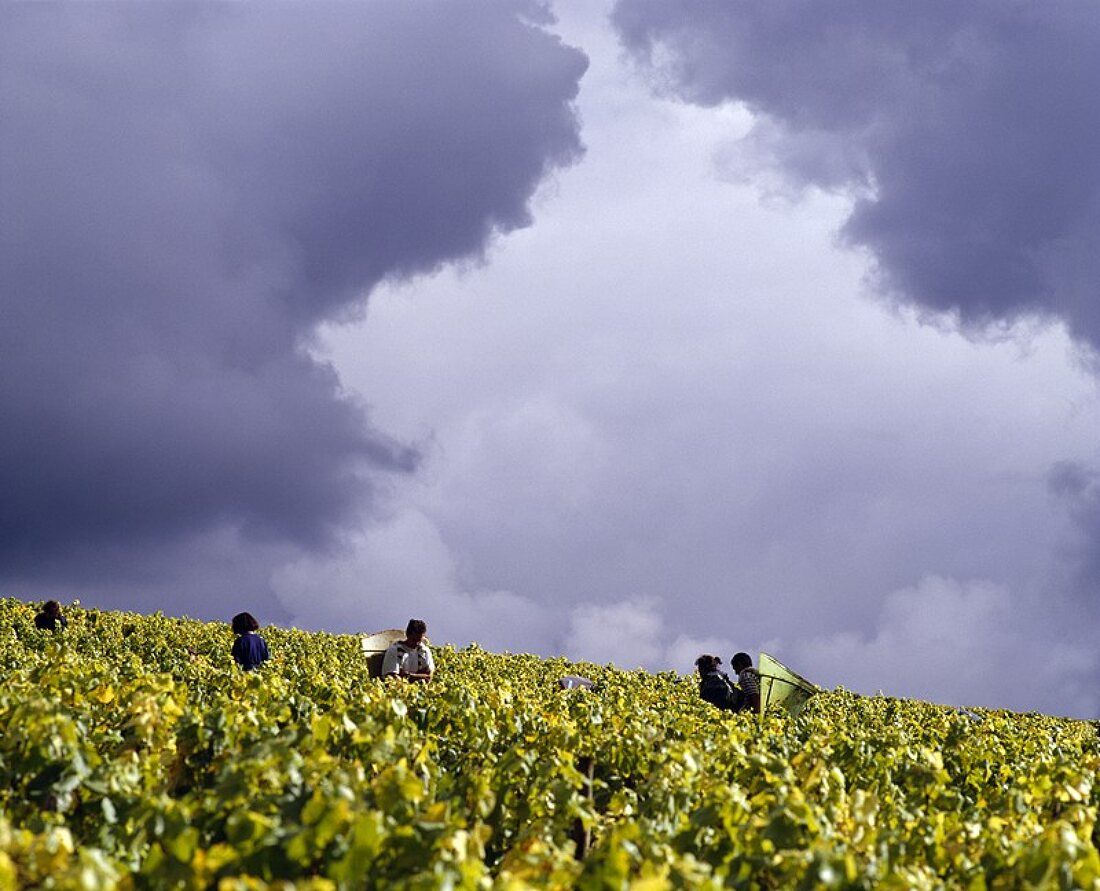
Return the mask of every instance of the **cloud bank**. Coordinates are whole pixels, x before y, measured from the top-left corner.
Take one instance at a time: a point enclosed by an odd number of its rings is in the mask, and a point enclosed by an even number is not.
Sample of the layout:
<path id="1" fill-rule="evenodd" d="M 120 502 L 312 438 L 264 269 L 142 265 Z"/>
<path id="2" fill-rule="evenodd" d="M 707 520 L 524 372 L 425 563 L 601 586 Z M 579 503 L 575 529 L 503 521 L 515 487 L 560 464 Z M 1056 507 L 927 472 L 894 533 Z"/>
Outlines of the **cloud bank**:
<path id="1" fill-rule="evenodd" d="M 1100 77 L 1100 23 L 1091 4 L 1061 2 L 1040 5 L 986 1 L 963 4 L 942 0 L 918 4 L 848 0 L 826 4 L 797 0 L 762 4 L 700 0 L 618 0 L 613 17 L 625 46 L 655 73 L 664 89 L 694 104 L 743 103 L 758 120 L 737 151 L 741 161 L 766 165 L 794 189 L 810 186 L 849 193 L 855 203 L 840 233 L 848 243 L 868 250 L 876 261 L 880 287 L 890 294 L 978 329 L 1030 315 L 1064 318 L 1074 335 L 1097 347 L 1100 338 L 1100 112 L 1092 91 Z"/>
<path id="2" fill-rule="evenodd" d="M 1072 344 L 1058 324 L 1021 339 L 973 340 L 866 300 L 867 252 L 837 250 L 833 235 L 852 212 L 848 196 L 809 188 L 799 203 L 760 202 L 760 172 L 744 182 L 716 181 L 713 149 L 761 121 L 737 105 L 714 109 L 654 98 L 648 83 L 624 66 L 597 4 L 562 3 L 561 31 L 593 57 L 579 100 L 587 147 L 586 160 L 562 177 L 536 228 L 508 240 L 484 269 L 378 288 L 367 325 L 331 329 L 328 353 L 344 379 L 370 393 L 379 423 L 410 438 L 432 431 L 418 479 L 396 484 L 393 516 L 368 535 L 386 547 L 351 544 L 346 569 L 310 588 L 322 565 L 279 587 L 282 601 L 305 615 L 343 577 L 352 593 L 338 618 L 350 631 L 403 621 L 416 603 L 438 639 L 689 672 L 698 653 L 766 650 L 820 683 L 966 704 L 1003 705 L 1090 715 L 1096 672 L 1086 653 L 1096 620 L 1067 587 L 1062 546 L 1074 536 L 1066 506 L 1073 479 L 1051 492 L 1047 470 L 1060 459 L 1084 465 L 1095 452 L 1097 387 L 1067 355 Z M 977 642 L 968 656 L 936 641 L 963 623 Z M 1090 476 L 1075 474 L 1086 515 Z M 426 566 L 445 567 L 441 581 L 425 581 Z M 894 646 L 901 665 L 885 663 Z"/>
<path id="3" fill-rule="evenodd" d="M 363 400 L 344 390 L 333 369 L 307 352 L 316 324 L 359 312 L 372 286 L 480 255 L 494 236 L 530 224 L 529 199 L 548 174 L 578 159 L 581 149 L 573 102 L 587 59 L 543 29 L 549 17 L 540 3 L 414 4 L 384 1 L 368 3 L 259 5 L 127 4 L 9 4 L 0 9 L 0 344 L 0 580 L 31 585 L 65 577 L 86 583 L 109 553 L 115 567 L 107 576 L 163 586 L 210 554 L 210 536 L 251 542 L 260 564 L 264 547 L 321 548 L 369 504 L 381 472 L 408 473 L 417 466 L 417 451 L 372 427 Z M 218 602 L 218 594 L 192 592 L 191 610 Z"/>
<path id="4" fill-rule="evenodd" d="M 716 157 L 720 174 L 769 194 L 800 197 L 820 191 L 847 201 L 838 240 L 869 261 L 868 280 L 879 295 L 980 339 L 1033 335 L 1045 322 L 1061 321 L 1094 370 L 1100 336 L 1100 110 L 1091 93 L 1100 76 L 1100 20 L 1088 3 L 898 2 L 784 0 L 765 4 L 695 0 L 617 0 L 612 18 L 622 44 L 659 94 L 701 108 L 728 106 L 752 115 L 748 132 L 733 132 Z M 897 503 L 908 532 L 886 520 L 882 546 L 898 551 L 888 559 L 909 581 L 879 579 L 872 599 L 866 585 L 850 585 L 845 629 L 786 644 L 813 665 L 864 688 L 892 685 L 911 694 L 1036 705 L 1090 714 L 1097 702 L 1079 693 L 1096 677 L 1097 665 L 1082 656 L 1086 629 L 1096 622 L 1097 534 L 1100 530 L 1094 444 L 1083 461 L 1079 442 L 1024 456 L 1028 381 L 1018 381 L 1016 402 L 1002 406 L 998 425 L 1018 416 L 1024 425 L 1005 430 L 1003 444 L 976 448 L 975 417 L 939 443 L 942 466 L 920 475 L 929 487 L 1017 486 L 998 510 L 972 509 L 975 499 L 932 498 L 900 487 L 892 474 L 878 504 Z M 945 388 L 931 407 L 908 403 L 909 430 L 946 411 L 955 397 Z M 1050 666 L 1048 676 L 1032 670 L 1022 683 L 1006 684 L 1019 652 Z M 823 465 L 820 483 L 858 500 L 859 476 L 844 478 Z M 961 657 L 945 613 L 971 632 Z M 932 551 L 918 555 L 914 533 L 939 539 Z M 1021 548 L 1009 526 L 1038 531 Z M 955 368 L 943 367 L 951 388 L 968 386 Z M 933 642 L 942 645 L 940 662 L 926 665 Z M 883 567 L 888 552 L 879 549 L 868 564 Z M 1045 506 L 1035 483 L 1045 478 L 1048 490 Z M 810 509 L 812 502 L 801 493 L 791 504 Z M 985 665 L 983 672 L 966 672 L 970 659 Z"/>
<path id="5" fill-rule="evenodd" d="M 886 595 L 873 628 L 869 633 L 850 631 L 821 636 L 796 647 L 797 656 L 831 679 L 842 677 L 847 685 L 867 694 L 877 692 L 953 704 L 990 704 L 1022 710 L 1038 707 L 1046 711 L 1065 710 L 1078 715 L 1094 714 L 1100 705 L 1092 680 L 1100 666 L 1093 647 L 1084 641 L 1071 642 L 1016 621 L 1023 598 L 1002 585 L 986 581 L 963 582 L 929 575 L 913 586 Z"/>

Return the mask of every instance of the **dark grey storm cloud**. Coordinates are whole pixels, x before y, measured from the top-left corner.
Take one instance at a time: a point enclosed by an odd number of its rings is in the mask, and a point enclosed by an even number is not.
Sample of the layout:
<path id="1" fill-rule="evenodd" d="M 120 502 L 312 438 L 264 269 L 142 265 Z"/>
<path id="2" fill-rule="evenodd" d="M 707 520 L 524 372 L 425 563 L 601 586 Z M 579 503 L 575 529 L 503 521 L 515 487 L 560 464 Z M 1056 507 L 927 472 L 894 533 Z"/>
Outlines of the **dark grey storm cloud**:
<path id="1" fill-rule="evenodd" d="M 1064 0 L 1042 4 L 993 0 L 907 2 L 903 0 L 778 0 L 762 3 L 733 0 L 619 0 L 613 18 L 626 47 L 657 70 L 665 89 L 704 106 L 737 100 L 757 114 L 758 124 L 742 148 L 760 152 L 796 187 L 807 185 L 851 191 L 856 201 L 841 234 L 849 243 L 870 249 L 886 292 L 976 327 L 1033 314 L 1062 317 L 1077 337 L 1100 346 L 1100 105 L 1094 98 L 1100 78 L 1100 16 L 1095 3 Z"/>
<path id="2" fill-rule="evenodd" d="M 1023 319 L 1062 320 L 1078 343 L 1100 350 L 1100 106 L 1094 95 L 1100 80 L 1100 6 L 1076 0 L 1030 3 L 1017 0 L 771 0 L 617 0 L 612 18 L 623 45 L 666 95 L 705 107 L 737 102 L 753 114 L 751 129 L 721 160 L 732 160 L 747 179 L 766 171 L 790 192 L 812 187 L 845 196 L 852 203 L 839 232 L 843 243 L 866 251 L 880 293 L 956 322 L 969 333 L 1003 328 Z M 1087 634 L 1097 617 L 1096 585 L 1100 580 L 1100 488 L 1096 471 L 1077 460 L 1049 466 L 1050 503 L 1069 524 L 1047 526 L 1053 554 L 1049 563 L 1030 552 L 1031 569 L 1010 552 L 991 554 L 989 544 L 1013 539 L 991 528 L 991 522 L 1019 522 L 1029 510 L 1040 517 L 1041 506 L 1026 507 L 1018 495 L 983 517 L 947 525 L 934 513 L 919 528 L 947 532 L 924 565 L 934 569 L 918 587 L 897 589 L 883 601 L 883 622 L 895 628 L 846 658 L 880 649 L 885 664 L 903 638 L 918 638 L 908 620 L 937 610 L 900 608 L 904 601 L 969 604 L 975 627 L 1004 631 L 1008 613 L 1028 616 L 1028 624 L 1005 652 L 1024 644 L 1046 652 L 1048 641 L 1071 640 L 1088 653 Z M 998 461 L 992 450 L 977 461 L 954 463 L 959 493 L 982 478 Z M 946 570 L 954 579 L 1003 579 L 1003 591 L 935 579 L 953 547 L 970 565 Z M 1095 688 L 1096 665 L 1091 661 L 1073 670 Z M 908 520 L 920 518 L 919 496 L 902 500 Z M 910 540 L 894 535 L 888 543 L 910 549 Z M 945 455 L 973 435 L 961 432 Z M 1025 476 L 1049 468 L 1021 464 Z M 946 392 L 932 411 L 948 411 Z M 813 299 L 815 284 L 806 281 L 806 300 Z M 906 558 L 890 556 L 899 569 Z"/>
<path id="3" fill-rule="evenodd" d="M 1075 532 L 1063 546 L 1064 555 L 1076 574 L 1072 581 L 1076 587 L 1093 596 L 1100 585 L 1100 549 L 1096 546 L 1100 536 L 1100 476 L 1095 469 L 1074 461 L 1059 461 L 1051 467 L 1046 478 L 1050 494 L 1065 508 Z"/>
<path id="4" fill-rule="evenodd" d="M 343 390 L 333 370 L 304 352 L 316 324 L 355 312 L 378 281 L 431 271 L 448 261 L 479 256 L 493 235 L 529 224 L 528 202 L 540 181 L 581 153 L 573 99 L 587 60 L 544 30 L 546 11 L 534 2 L 417 3 L 381 0 L 363 4 L 6 4 L 0 7 L 0 561 L 0 578 L 33 578 L 101 545 L 165 546 L 219 527 L 236 528 L 253 540 L 314 547 L 366 505 L 378 470 L 410 471 L 417 452 L 371 428 L 365 406 Z"/>

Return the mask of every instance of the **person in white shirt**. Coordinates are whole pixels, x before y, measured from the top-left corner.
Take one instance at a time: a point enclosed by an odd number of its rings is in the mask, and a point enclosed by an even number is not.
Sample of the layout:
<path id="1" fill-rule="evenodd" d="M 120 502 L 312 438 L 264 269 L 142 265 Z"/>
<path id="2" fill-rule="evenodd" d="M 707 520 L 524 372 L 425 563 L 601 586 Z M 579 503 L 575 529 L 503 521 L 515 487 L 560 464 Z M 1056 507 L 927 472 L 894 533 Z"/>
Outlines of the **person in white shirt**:
<path id="1" fill-rule="evenodd" d="M 392 644 L 384 653 L 382 667 L 382 677 L 399 677 L 416 682 L 428 682 L 434 673 L 434 660 L 425 639 L 427 627 L 423 620 L 410 619 L 406 629 L 406 639 Z"/>

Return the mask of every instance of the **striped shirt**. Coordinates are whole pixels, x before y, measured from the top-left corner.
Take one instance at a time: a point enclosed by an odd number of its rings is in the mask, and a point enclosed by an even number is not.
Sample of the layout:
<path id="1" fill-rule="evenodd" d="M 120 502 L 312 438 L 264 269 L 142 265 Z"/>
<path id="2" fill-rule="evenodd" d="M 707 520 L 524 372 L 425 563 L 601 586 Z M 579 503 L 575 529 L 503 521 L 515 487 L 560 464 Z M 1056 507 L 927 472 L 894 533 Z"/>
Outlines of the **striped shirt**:
<path id="1" fill-rule="evenodd" d="M 738 671 L 738 683 L 743 693 L 743 707 L 750 706 L 754 708 L 759 708 L 760 696 L 760 680 L 758 671 L 750 666 Z"/>

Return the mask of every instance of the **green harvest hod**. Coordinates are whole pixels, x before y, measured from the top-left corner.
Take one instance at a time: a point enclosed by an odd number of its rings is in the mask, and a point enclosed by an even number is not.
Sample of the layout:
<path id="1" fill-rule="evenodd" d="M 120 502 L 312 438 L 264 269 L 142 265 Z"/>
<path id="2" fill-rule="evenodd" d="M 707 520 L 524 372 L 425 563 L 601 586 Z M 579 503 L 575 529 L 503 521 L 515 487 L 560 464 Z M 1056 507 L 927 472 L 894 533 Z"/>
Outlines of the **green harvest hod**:
<path id="1" fill-rule="evenodd" d="M 765 713 L 772 706 L 781 705 L 793 716 L 797 715 L 807 700 L 816 693 L 821 692 L 821 688 L 792 671 L 773 657 L 763 652 L 759 655 L 758 667 L 760 678 L 760 705 L 761 713 Z"/>

